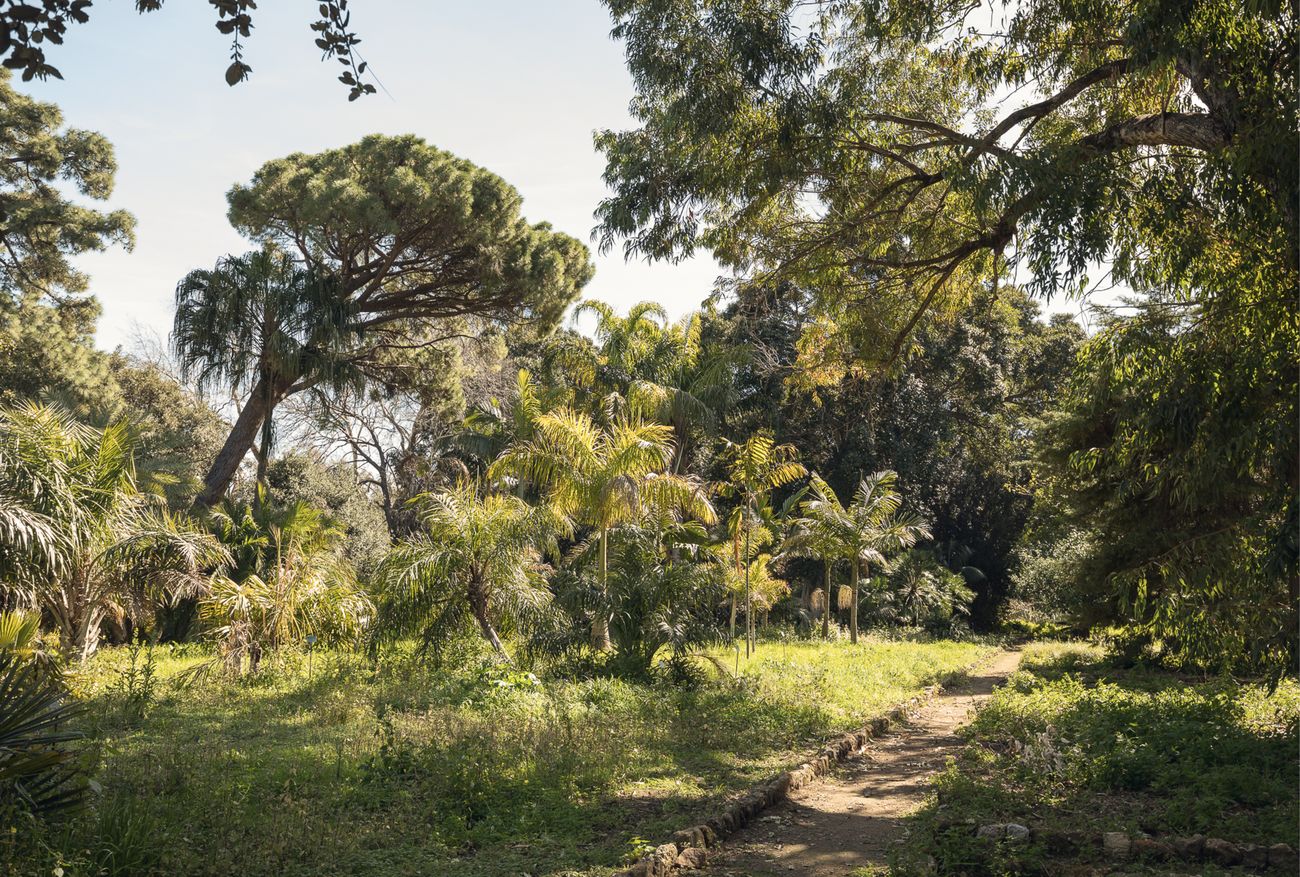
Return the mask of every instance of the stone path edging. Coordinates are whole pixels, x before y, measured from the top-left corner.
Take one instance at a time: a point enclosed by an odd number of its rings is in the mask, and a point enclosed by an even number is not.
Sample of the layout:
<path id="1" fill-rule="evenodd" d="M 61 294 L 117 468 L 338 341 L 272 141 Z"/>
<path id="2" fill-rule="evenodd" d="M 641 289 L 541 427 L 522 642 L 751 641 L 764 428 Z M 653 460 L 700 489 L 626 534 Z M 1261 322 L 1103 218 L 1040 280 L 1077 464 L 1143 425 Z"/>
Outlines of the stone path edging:
<path id="1" fill-rule="evenodd" d="M 679 869 L 696 869 L 704 866 L 709 851 L 730 835 L 746 825 L 762 812 L 789 797 L 790 793 L 800 789 L 824 775 L 832 768 L 863 749 L 872 740 L 922 707 L 955 681 L 963 679 L 993 661 L 1001 650 L 995 652 L 961 670 L 945 674 L 942 679 L 883 715 L 872 719 L 856 731 L 840 735 L 819 749 L 812 759 L 791 770 L 785 771 L 751 789 L 727 805 L 723 811 L 701 823 L 674 833 L 672 841 L 658 846 L 629 868 L 617 872 L 611 877 L 667 877 Z"/>

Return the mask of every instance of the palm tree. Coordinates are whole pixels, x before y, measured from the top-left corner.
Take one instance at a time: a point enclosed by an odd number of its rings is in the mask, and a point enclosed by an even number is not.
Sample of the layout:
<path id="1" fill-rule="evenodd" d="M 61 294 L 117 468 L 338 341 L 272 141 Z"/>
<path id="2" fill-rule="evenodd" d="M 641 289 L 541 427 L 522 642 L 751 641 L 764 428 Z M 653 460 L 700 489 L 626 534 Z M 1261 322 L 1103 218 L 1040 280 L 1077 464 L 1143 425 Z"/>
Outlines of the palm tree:
<path id="1" fill-rule="evenodd" d="M 810 487 L 812 498 L 800 503 L 801 515 L 796 533 L 788 543 L 795 551 L 816 551 L 822 554 L 827 570 L 827 600 L 829 604 L 829 571 L 832 556 L 847 559 L 851 565 L 852 599 L 850 606 L 850 642 L 857 643 L 861 574 L 873 564 L 883 565 L 887 554 L 913 545 L 918 539 L 929 538 L 928 528 L 917 516 L 900 513 L 901 495 L 895 490 L 896 472 L 882 471 L 862 479 L 850 504 L 845 508 L 827 483 L 815 476 Z M 824 619 L 824 633 L 829 622 Z"/>
<path id="2" fill-rule="evenodd" d="M 825 518 L 836 509 L 842 510 L 836 498 L 832 503 L 829 498 L 834 498 L 834 492 L 816 473 L 812 473 L 809 490 L 815 498 L 801 504 L 800 509 L 801 515 L 794 521 L 792 530 L 781 546 L 781 553 L 798 556 L 814 557 L 820 559 L 823 565 L 823 598 L 821 606 L 823 639 L 828 639 L 832 588 L 832 570 L 840 552 L 839 542 L 836 531 Z"/>
<path id="3" fill-rule="evenodd" d="M 675 448 L 669 471 L 681 474 L 694 430 L 714 428 L 722 410 L 734 399 L 733 369 L 745 359 L 743 350 L 706 347 L 701 341 L 702 320 L 698 313 L 669 324 L 665 310 L 655 302 L 642 302 L 632 306 L 622 318 L 606 303 L 589 299 L 575 310 L 574 320 L 590 313 L 597 317 L 594 334 L 600 348 L 586 350 L 586 358 L 578 356 L 571 373 L 583 375 L 607 402 L 605 408 L 625 407 L 633 415 L 673 427 Z"/>
<path id="4" fill-rule="evenodd" d="M 201 390 L 218 389 L 245 397 L 240 412 L 224 444 L 208 472 L 195 506 L 212 507 L 227 489 L 247 452 L 257 443 L 259 482 L 271 450 L 275 407 L 290 395 L 327 380 L 338 389 L 355 384 L 357 373 L 347 359 L 359 336 L 351 315 L 332 282 L 305 269 L 288 256 L 270 247 L 238 256 L 225 256 L 211 269 L 192 271 L 178 284 L 172 342 L 184 379 L 193 379 Z"/>
<path id="5" fill-rule="evenodd" d="M 490 467 L 490 476 L 523 478 L 546 489 L 548 500 L 562 516 L 594 530 L 598 541 L 601 593 L 608 592 L 608 539 L 611 529 L 638 522 L 651 509 L 671 509 L 710 524 L 716 519 L 704 487 L 696 481 L 663 472 L 672 457 L 671 427 L 620 418 L 609 429 L 600 428 L 589 416 L 566 408 L 537 417 L 534 437 L 509 446 Z M 611 647 L 607 612 L 601 609 L 592 624 L 592 647 L 605 651 Z"/>
<path id="6" fill-rule="evenodd" d="M 758 522 L 759 510 L 765 505 L 767 496 L 771 490 L 791 483 L 806 474 L 806 468 L 796 460 L 797 452 L 791 445 L 777 445 L 770 434 L 759 431 L 741 443 L 728 443 L 730 489 L 741 498 L 741 521 L 745 542 L 744 555 L 746 559 L 745 569 L 746 657 L 752 653 L 754 646 L 754 635 L 749 567 L 751 531 Z"/>
<path id="7" fill-rule="evenodd" d="M 0 534 L 0 570 L 7 580 L 8 602 L 21 602 L 41 610 L 55 622 L 64 649 L 85 658 L 96 649 L 102 624 L 110 614 L 131 623 L 149 603 L 195 591 L 206 582 L 205 572 L 226 558 L 225 552 L 213 537 L 189 519 L 168 514 L 162 496 L 143 489 L 136 476 L 130 430 L 121 422 L 99 430 L 80 424 L 65 413 L 42 405 L 0 410 L 0 480 L 12 501 L 10 519 L 27 518 L 27 535 L 9 525 Z"/>
<path id="8" fill-rule="evenodd" d="M 426 644 L 437 644 L 447 632 L 472 618 L 484 638 L 507 663 L 511 660 L 499 637 L 494 618 L 520 619 L 545 605 L 551 596 L 534 572 L 541 562 L 540 550 L 552 542 L 565 523 L 547 505 L 535 509 L 517 497 L 505 494 L 479 495 L 473 487 L 464 483 L 454 489 L 416 498 L 424 531 L 396 544 L 374 578 L 380 594 L 381 617 L 377 630 L 387 636 L 420 632 Z"/>
<path id="9" fill-rule="evenodd" d="M 249 673 L 257 670 L 264 653 L 289 645 L 320 641 L 348 642 L 357 640 L 375 611 L 344 554 L 345 530 L 320 510 L 303 501 L 277 507 L 261 500 L 248 505 L 227 501 L 209 514 L 209 523 L 232 557 L 227 570 L 212 579 L 211 587 L 200 607 L 200 615 L 214 633 L 228 667 L 236 673 L 243 672 L 245 657 Z"/>
<path id="10" fill-rule="evenodd" d="M 649 419 L 671 425 L 674 431 L 675 450 L 671 471 L 679 474 L 684 467 L 694 430 L 711 432 L 717 425 L 724 409 L 735 401 L 734 371 L 748 355 L 740 349 L 706 347 L 701 341 L 702 319 L 701 314 L 692 314 L 662 329 L 656 343 L 657 355 L 644 361 L 638 377 L 628 386 L 628 399 L 631 410 Z"/>

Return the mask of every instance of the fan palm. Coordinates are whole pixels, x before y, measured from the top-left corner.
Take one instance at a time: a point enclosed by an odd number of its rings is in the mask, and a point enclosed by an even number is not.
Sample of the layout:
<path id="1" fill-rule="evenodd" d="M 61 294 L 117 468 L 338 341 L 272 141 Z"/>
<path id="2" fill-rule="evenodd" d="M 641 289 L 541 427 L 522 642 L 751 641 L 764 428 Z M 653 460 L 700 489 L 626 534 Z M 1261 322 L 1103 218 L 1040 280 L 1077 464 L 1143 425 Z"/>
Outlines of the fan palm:
<path id="1" fill-rule="evenodd" d="M 61 678 L 38 663 L 0 648 L 0 810 L 15 806 L 38 813 L 47 813 L 76 805 L 80 801 L 86 786 L 80 779 L 74 752 L 66 747 L 67 743 L 80 738 L 81 734 L 69 727 L 69 721 L 82 710 L 68 702 Z"/>
<path id="2" fill-rule="evenodd" d="M 542 551 L 562 530 L 565 522 L 548 507 L 534 508 L 515 496 L 503 494 L 480 496 L 471 485 L 463 484 L 450 491 L 420 496 L 416 501 L 425 531 L 397 543 L 376 574 L 381 616 L 377 629 L 388 637 L 418 632 L 427 644 L 437 644 L 447 632 L 473 619 L 483 637 L 504 660 L 511 661 L 497 632 L 497 619 L 519 620 L 543 607 L 551 596 L 536 574 Z"/>
<path id="3" fill-rule="evenodd" d="M 110 614 L 130 619 L 154 601 L 201 587 L 205 571 L 226 557 L 216 540 L 189 519 L 169 514 L 161 497 L 142 488 L 136 476 L 130 430 L 119 422 L 99 431 L 79 423 L 63 412 L 42 405 L 0 410 L 0 483 L 19 486 L 9 494 L 22 500 L 14 506 L 36 523 L 36 536 L 13 539 L 11 530 L 0 534 L 0 564 L 10 596 L 40 609 L 55 621 L 64 650 L 85 658 L 97 647 L 101 625 Z"/>
<path id="4" fill-rule="evenodd" d="M 813 497 L 800 504 L 801 515 L 796 531 L 789 543 L 794 550 L 821 550 L 828 567 L 832 556 L 849 560 L 851 572 L 850 635 L 852 643 L 857 643 L 861 575 L 872 564 L 883 565 L 887 554 L 914 545 L 918 539 L 929 538 L 928 528 L 918 517 L 900 512 L 901 497 L 895 488 L 896 473 L 884 470 L 862 479 L 849 506 L 843 505 L 827 483 L 815 476 L 809 489 Z"/>
<path id="5" fill-rule="evenodd" d="M 351 314 L 330 280 L 308 271 L 282 252 L 270 248 L 222 258 L 214 268 L 192 271 L 178 284 L 172 341 L 183 377 L 195 380 L 200 389 L 221 389 L 245 397 L 238 417 L 207 475 L 195 505 L 211 508 L 228 487 L 238 467 L 259 436 L 259 481 L 270 455 L 275 407 L 291 394 L 327 380 L 340 389 L 353 383 L 357 373 L 347 359 L 358 337 Z"/>
<path id="6" fill-rule="evenodd" d="M 663 472 L 672 457 L 671 427 L 622 418 L 606 429 L 599 427 L 589 416 L 567 408 L 537 417 L 534 437 L 507 447 L 490 468 L 491 477 L 524 478 L 546 490 L 548 500 L 559 513 L 575 523 L 592 528 L 598 541 L 601 592 L 608 592 L 608 539 L 611 529 L 637 522 L 652 510 L 672 509 L 681 515 L 712 524 L 716 517 L 704 487 L 696 481 Z M 609 650 L 608 612 L 601 610 L 593 623 L 592 642 L 596 649 Z"/>
<path id="7" fill-rule="evenodd" d="M 752 531 L 759 522 L 759 514 L 771 490 L 790 484 L 806 474 L 806 468 L 796 460 L 797 453 L 791 445 L 777 445 L 770 434 L 759 432 L 740 443 L 728 443 L 727 452 L 730 490 L 740 497 L 741 521 L 745 544 L 744 555 L 747 559 L 744 571 L 744 583 L 746 626 L 746 657 L 752 653 L 754 646 L 754 633 L 749 562 Z"/>

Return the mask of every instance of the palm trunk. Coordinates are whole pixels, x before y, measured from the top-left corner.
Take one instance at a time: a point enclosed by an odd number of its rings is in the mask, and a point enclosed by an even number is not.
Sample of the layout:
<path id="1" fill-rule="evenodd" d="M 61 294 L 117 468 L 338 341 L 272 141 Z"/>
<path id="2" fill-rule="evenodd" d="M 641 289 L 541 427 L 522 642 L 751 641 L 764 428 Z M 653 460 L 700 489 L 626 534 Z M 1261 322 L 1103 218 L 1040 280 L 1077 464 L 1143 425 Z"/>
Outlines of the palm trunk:
<path id="1" fill-rule="evenodd" d="M 481 634 L 499 656 L 507 663 L 513 665 L 513 661 L 505 649 L 490 620 L 487 594 L 478 578 L 473 578 L 470 582 L 467 592 L 467 597 L 473 614 L 480 627 Z"/>
<path id="2" fill-rule="evenodd" d="M 747 520 L 745 524 L 745 548 L 744 567 L 746 642 L 746 658 L 750 657 L 753 648 L 752 639 L 753 628 L 752 621 L 750 585 L 750 537 Z"/>
<path id="3" fill-rule="evenodd" d="M 850 625 L 851 643 L 855 645 L 858 641 L 858 614 L 859 592 L 859 560 L 855 557 L 852 562 L 852 601 L 850 609 Z"/>
<path id="4" fill-rule="evenodd" d="M 730 598 L 730 640 L 734 643 L 736 627 L 738 602 L 736 593 L 733 591 Z"/>
<path id="5" fill-rule="evenodd" d="M 609 629 L 609 619 L 603 606 L 597 610 L 592 623 L 592 648 L 597 651 L 609 651 L 612 647 Z M 601 594 L 602 602 L 607 597 L 608 563 L 608 531 L 603 527 L 600 531 L 600 566 Z"/>
<path id="6" fill-rule="evenodd" d="M 245 456 L 252 447 L 266 419 L 270 417 L 276 404 L 288 388 L 279 384 L 273 385 L 267 377 L 263 376 L 255 384 L 228 435 L 204 479 L 204 485 L 194 502 L 195 508 L 209 508 L 216 504 L 228 488 Z"/>
<path id="7" fill-rule="evenodd" d="M 824 598 L 822 612 L 822 633 L 823 639 L 829 639 L 829 624 L 831 592 L 831 566 L 832 562 L 829 556 L 824 558 Z"/>

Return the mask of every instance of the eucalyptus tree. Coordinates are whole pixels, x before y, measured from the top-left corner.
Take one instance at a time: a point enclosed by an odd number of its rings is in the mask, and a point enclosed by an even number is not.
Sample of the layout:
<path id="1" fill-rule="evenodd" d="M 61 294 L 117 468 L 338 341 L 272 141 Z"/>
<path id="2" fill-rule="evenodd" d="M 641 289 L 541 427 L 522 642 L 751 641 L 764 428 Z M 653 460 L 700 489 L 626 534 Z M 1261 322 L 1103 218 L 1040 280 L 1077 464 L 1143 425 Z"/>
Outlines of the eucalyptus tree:
<path id="1" fill-rule="evenodd" d="M 1126 618 L 1152 635 L 1199 641 L 1200 654 L 1252 652 L 1277 667 L 1294 656 L 1300 439 L 1294 427 L 1300 382 L 1294 291 L 1300 283 L 1297 5 L 1219 0 L 1061 4 L 1050 0 L 962 4 L 708 0 L 608 0 L 638 89 L 635 129 L 598 135 L 613 193 L 600 207 L 605 247 L 625 241 L 627 253 L 673 259 L 700 247 L 764 280 L 794 280 L 811 291 L 813 316 L 800 344 L 801 358 L 832 376 L 903 362 L 928 318 L 986 305 L 979 293 L 1017 275 L 1039 296 L 1083 293 L 1096 282 L 1128 286 L 1146 299 L 1087 347 L 1084 377 L 1069 390 L 1071 428 L 1052 452 L 1074 468 L 1061 473 L 1062 501 L 1082 517 L 1073 524 L 1126 535 L 1123 545 L 1103 539 L 1091 581 L 1101 586 L 1113 620 Z M 1216 634 L 1247 631 L 1245 639 L 1216 642 Z M 1149 537 L 1129 521 L 1152 525 Z"/>
<path id="2" fill-rule="evenodd" d="M 913 514 L 900 512 L 901 496 L 895 488 L 896 473 L 885 471 L 872 474 L 861 480 L 849 505 L 843 505 L 830 487 L 820 478 L 815 478 L 810 488 L 811 497 L 801 503 L 798 530 L 793 539 L 793 547 L 833 552 L 825 557 L 835 556 L 849 561 L 851 573 L 850 637 L 852 643 L 857 643 L 861 576 L 865 570 L 869 575 L 871 565 L 883 566 L 888 554 L 904 549 L 929 536 L 928 526 Z"/>
<path id="3" fill-rule="evenodd" d="M 120 423 L 98 430 L 77 422 L 58 410 L 37 406 L 0 409 L 0 483 L 9 488 L 7 523 L 0 534 L 0 568 L 5 576 L 5 590 L 19 595 L 53 621 L 65 651 L 85 659 L 97 648 L 101 627 L 108 616 L 137 620 L 139 610 L 182 595 L 192 595 L 206 587 L 207 571 L 224 560 L 227 553 L 212 536 L 190 520 L 169 514 L 162 498 L 143 489 L 136 474 L 130 428 Z"/>
<path id="4" fill-rule="evenodd" d="M 609 575 L 609 535 L 614 529 L 641 521 L 651 510 L 671 509 L 686 517 L 713 524 L 716 517 L 703 484 L 665 471 L 673 454 L 671 427 L 620 418 L 608 427 L 601 427 L 588 415 L 568 409 L 561 409 L 538 416 L 533 424 L 534 436 L 509 446 L 488 470 L 492 478 L 522 478 L 542 488 L 548 502 L 569 519 L 594 531 L 597 542 L 601 591 L 607 594 Z M 608 610 L 600 608 L 592 626 L 592 646 L 600 650 L 610 649 Z"/>
<path id="5" fill-rule="evenodd" d="M 236 229 L 258 243 L 285 253 L 305 277 L 304 294 L 322 304 L 304 311 L 306 334 L 291 336 L 285 346 L 328 368 L 271 370 L 263 389 L 253 380 L 233 430 L 206 477 L 200 504 L 211 505 L 227 488 L 268 414 L 268 407 L 330 375 L 354 374 L 382 383 L 393 363 L 392 352 L 436 345 L 462 333 L 465 317 L 497 324 L 527 323 L 541 331 L 554 326 L 594 273 L 586 246 L 545 223 L 528 223 L 520 214 L 520 194 L 500 177 L 411 136 L 371 135 L 352 145 L 312 155 L 299 153 L 265 163 L 247 185 L 237 185 L 228 193 L 229 217 Z M 202 307 L 177 308 L 177 338 L 209 336 L 208 312 L 239 312 L 216 303 Z M 191 358 L 197 368 L 221 361 L 204 342 Z M 230 326 L 229 331 L 252 338 L 258 328 Z M 259 362 L 274 351 L 249 350 L 246 355 Z M 177 295 L 183 303 L 191 298 L 184 282 Z M 218 366 L 218 373 L 245 374 L 249 365 L 235 371 Z M 187 328 L 191 313 L 196 314 L 197 332 Z"/>
<path id="6" fill-rule="evenodd" d="M 740 498 L 740 529 L 744 535 L 744 592 L 746 623 L 746 657 L 752 653 L 754 646 L 750 565 L 752 561 L 750 544 L 753 529 L 759 522 L 759 511 L 764 506 L 771 490 L 788 485 L 807 474 L 805 467 L 797 461 L 797 451 L 792 445 L 777 445 L 769 433 L 758 432 L 740 443 L 728 443 L 726 450 L 729 490 Z"/>
<path id="7" fill-rule="evenodd" d="M 725 263 L 794 279 L 815 279 L 831 342 L 821 345 L 832 358 L 848 349 L 879 363 L 905 354 L 911 332 L 928 313 L 961 306 L 1000 257 L 1024 263 L 1040 293 L 1075 290 L 1097 261 L 1108 261 L 1125 282 L 1148 270 L 1150 251 L 1191 254 L 1192 239 L 1155 241 L 1151 222 L 1194 221 L 1233 235 L 1241 217 L 1278 235 L 1265 248 L 1295 271 L 1297 246 L 1296 10 L 1292 4 L 1189 0 L 1158 6 L 1137 3 L 1063 5 L 1053 2 L 954 4 L 724 0 L 607 0 L 638 91 L 635 130 L 598 134 L 613 194 L 599 207 L 605 248 L 623 239 L 627 253 L 673 259 L 705 246 Z M 1012 103 L 1005 95 L 1028 87 L 1031 93 Z"/>

